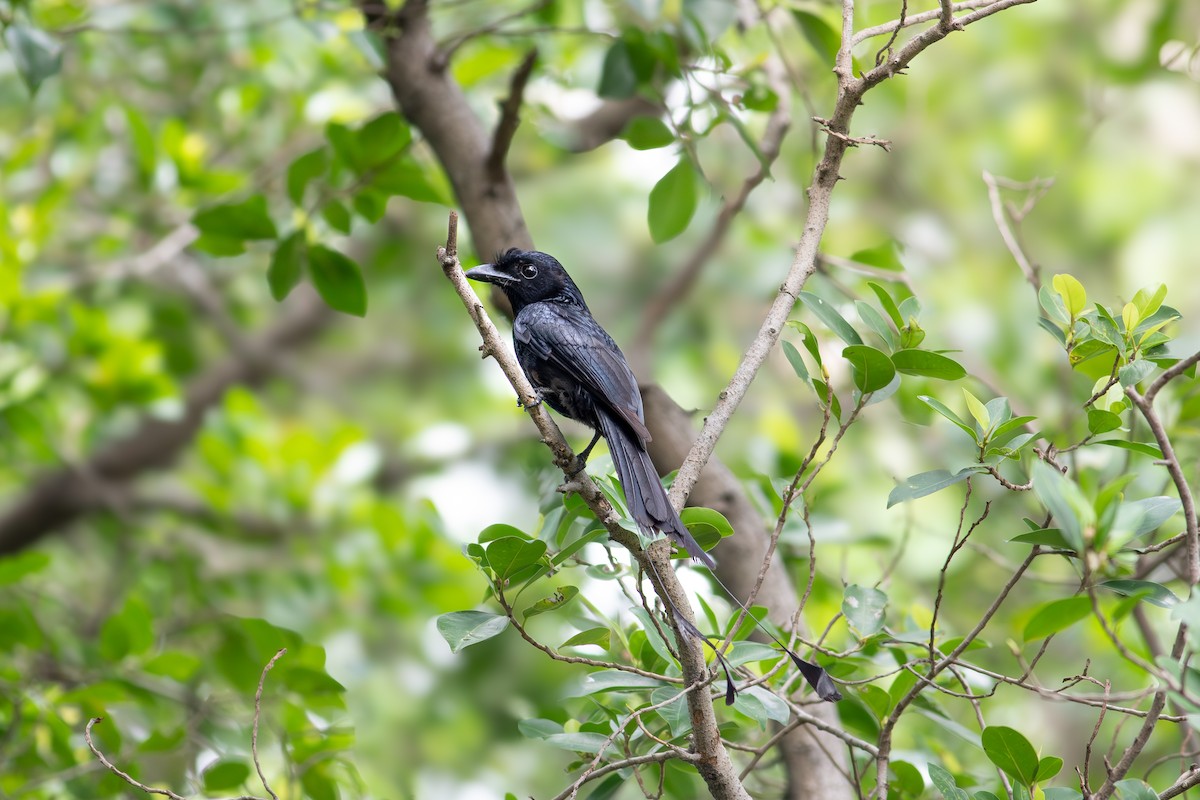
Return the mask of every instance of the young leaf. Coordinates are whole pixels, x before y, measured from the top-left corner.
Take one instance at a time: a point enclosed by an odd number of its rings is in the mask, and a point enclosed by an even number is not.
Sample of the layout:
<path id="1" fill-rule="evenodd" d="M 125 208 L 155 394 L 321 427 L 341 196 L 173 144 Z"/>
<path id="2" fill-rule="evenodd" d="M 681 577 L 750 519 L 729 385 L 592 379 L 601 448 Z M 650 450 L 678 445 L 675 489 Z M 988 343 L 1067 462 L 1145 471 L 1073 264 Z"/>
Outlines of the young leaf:
<path id="1" fill-rule="evenodd" d="M 962 391 L 964 395 L 969 412 L 978 425 L 980 430 L 986 435 L 992 425 L 991 417 L 987 408 L 983 403 L 964 387 Z"/>
<path id="2" fill-rule="evenodd" d="M 1014 729 L 1002 726 L 988 726 L 982 731 L 981 742 L 985 753 L 992 762 L 1011 777 L 1028 787 L 1035 782 L 1039 767 L 1039 760 L 1035 749 L 1023 735 Z"/>
<path id="3" fill-rule="evenodd" d="M 562 643 L 559 647 L 564 647 L 588 645 L 597 645 L 604 649 L 608 649 L 611 641 L 611 629 L 607 627 L 594 627 L 581 632 Z"/>
<path id="4" fill-rule="evenodd" d="M 1086 307 L 1086 291 L 1080 282 L 1070 274 L 1056 274 L 1052 280 L 1053 287 L 1062 299 L 1065 308 L 1071 319 L 1075 319 L 1081 316 Z"/>
<path id="5" fill-rule="evenodd" d="M 496 636 L 508 626 L 509 621 L 506 616 L 477 611 L 457 611 L 438 616 L 436 625 L 439 632 L 449 645 L 453 653 L 457 653 L 463 648 Z"/>
<path id="6" fill-rule="evenodd" d="M 684 157 L 656 183 L 649 195 L 648 222 L 652 239 L 657 243 L 663 243 L 677 236 L 685 230 L 693 215 L 697 204 L 697 176 L 694 167 L 688 158 Z"/>
<path id="7" fill-rule="evenodd" d="M 1167 293 L 1167 289 L 1166 285 L 1160 283 L 1154 292 L 1150 293 L 1145 289 L 1141 289 L 1136 292 L 1132 301 L 1138 309 L 1140 315 L 1143 320 L 1148 319 L 1156 313 L 1164 300 Z"/>
<path id="8" fill-rule="evenodd" d="M 1049 602 L 1040 606 L 1026 625 L 1023 632 L 1023 639 L 1027 642 L 1045 637 L 1065 629 L 1089 616 L 1091 612 L 1091 601 L 1087 596 L 1082 595 Z"/>
<path id="9" fill-rule="evenodd" d="M 308 251 L 310 275 L 317 292 L 330 307 L 341 312 L 361 317 L 365 315 L 367 307 L 366 289 L 360 269 L 357 263 L 340 252 L 318 245 L 312 245 Z"/>
<path id="10" fill-rule="evenodd" d="M 859 335 L 832 305 L 818 296 L 809 292 L 800 292 L 800 299 L 809 310 L 848 345 L 862 345 L 862 340 Z"/>
<path id="11" fill-rule="evenodd" d="M 865 345 L 853 345 L 844 348 L 842 355 L 852 364 L 855 384 L 859 391 L 866 394 L 882 389 L 890 384 L 896 373 L 896 369 L 886 354 L 879 350 Z"/>

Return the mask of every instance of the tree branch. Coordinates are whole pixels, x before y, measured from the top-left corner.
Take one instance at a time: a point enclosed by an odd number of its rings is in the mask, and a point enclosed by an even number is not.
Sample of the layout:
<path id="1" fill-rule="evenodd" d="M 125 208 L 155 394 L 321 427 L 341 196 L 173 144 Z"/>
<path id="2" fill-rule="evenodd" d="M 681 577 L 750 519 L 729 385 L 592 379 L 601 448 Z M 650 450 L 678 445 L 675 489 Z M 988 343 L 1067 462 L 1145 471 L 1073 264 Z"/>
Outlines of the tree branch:
<path id="1" fill-rule="evenodd" d="M 272 326 L 248 340 L 253 345 L 208 368 L 184 390 L 184 413 L 176 420 L 146 417 L 134 433 L 107 444 L 82 464 L 62 468 L 38 479 L 30 489 L 0 514 L 0 555 L 16 552 L 57 531 L 90 511 L 103 507 L 104 488 L 114 483 L 122 484 L 173 460 L 192 440 L 200 428 L 207 410 L 220 400 L 231 386 L 238 384 L 258 385 L 275 373 L 279 366 L 277 359 L 258 358 L 255 354 L 275 354 L 311 341 L 333 319 L 333 314 L 312 290 L 298 289 L 284 306 L 285 312 Z"/>
<path id="2" fill-rule="evenodd" d="M 489 178 L 495 183 L 503 183 L 505 179 L 505 164 L 510 146 L 520 121 L 519 113 L 523 102 L 524 90 L 537 59 L 538 53 L 536 47 L 527 54 L 513 75 L 508 96 L 501 105 L 501 117 L 494 131 L 486 165 Z"/>

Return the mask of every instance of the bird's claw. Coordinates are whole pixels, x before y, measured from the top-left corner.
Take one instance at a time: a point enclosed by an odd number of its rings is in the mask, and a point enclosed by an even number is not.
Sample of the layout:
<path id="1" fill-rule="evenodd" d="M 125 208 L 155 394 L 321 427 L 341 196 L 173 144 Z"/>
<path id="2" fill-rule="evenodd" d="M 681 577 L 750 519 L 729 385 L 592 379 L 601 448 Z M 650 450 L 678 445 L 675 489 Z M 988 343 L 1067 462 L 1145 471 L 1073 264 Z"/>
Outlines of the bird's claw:
<path id="1" fill-rule="evenodd" d="M 543 393 L 539 390 L 535 390 L 534 394 L 534 398 L 532 402 L 526 402 L 520 397 L 517 398 L 517 405 L 524 410 L 528 411 L 542 404 L 544 400 Z"/>

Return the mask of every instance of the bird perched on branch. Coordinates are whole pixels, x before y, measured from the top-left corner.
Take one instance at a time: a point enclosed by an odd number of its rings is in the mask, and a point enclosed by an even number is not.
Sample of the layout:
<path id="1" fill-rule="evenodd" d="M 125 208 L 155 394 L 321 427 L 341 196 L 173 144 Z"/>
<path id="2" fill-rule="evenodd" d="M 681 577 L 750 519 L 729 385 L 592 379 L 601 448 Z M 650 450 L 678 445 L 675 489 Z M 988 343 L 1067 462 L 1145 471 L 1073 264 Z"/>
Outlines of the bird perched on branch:
<path id="1" fill-rule="evenodd" d="M 510 301 L 514 314 L 513 338 L 519 363 L 541 398 L 558 413 L 591 427 L 596 432 L 590 444 L 579 455 L 578 469 L 582 469 L 591 451 L 602 435 L 606 440 L 624 491 L 631 517 L 644 533 L 663 533 L 675 540 L 694 558 L 713 568 L 715 561 L 696 542 L 671 505 L 645 446 L 652 439 L 644 420 L 642 399 L 634 376 L 615 340 L 594 320 L 578 287 L 555 258 L 543 252 L 510 249 L 490 263 L 468 270 L 467 278 L 497 284 Z"/>
<path id="2" fill-rule="evenodd" d="M 469 279 L 496 284 L 510 300 L 514 315 L 513 337 L 518 361 L 541 399 L 562 415 L 588 425 L 596 432 L 588 446 L 579 454 L 576 471 L 582 470 L 591 451 L 602 435 L 607 441 L 633 520 L 644 533 L 664 533 L 711 569 L 716 565 L 711 556 L 700 547 L 671 505 L 645 446 L 652 438 L 645 424 L 641 392 L 621 350 L 592 316 L 578 287 L 555 258 L 543 252 L 510 249 L 494 260 L 465 272 Z M 838 701 L 842 696 L 824 668 L 801 659 L 752 614 L 755 624 L 781 647 L 824 701 Z M 681 630 L 709 645 L 725 670 L 727 684 L 726 703 L 733 704 L 736 693 L 728 662 L 708 637 L 674 607 L 670 608 Z M 734 602 L 749 614 L 749 609 L 713 574 L 713 578 Z"/>

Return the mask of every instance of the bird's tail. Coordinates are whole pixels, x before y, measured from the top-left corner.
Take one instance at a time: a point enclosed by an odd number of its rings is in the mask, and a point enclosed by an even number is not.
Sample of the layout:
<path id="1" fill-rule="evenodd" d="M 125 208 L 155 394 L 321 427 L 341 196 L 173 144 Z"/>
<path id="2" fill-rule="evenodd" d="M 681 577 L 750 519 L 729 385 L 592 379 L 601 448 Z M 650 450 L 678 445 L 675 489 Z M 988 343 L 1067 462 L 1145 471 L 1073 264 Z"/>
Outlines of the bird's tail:
<path id="1" fill-rule="evenodd" d="M 640 528 L 662 532 L 684 547 L 687 553 L 710 568 L 715 567 L 715 561 L 694 539 L 672 507 L 648 453 L 617 420 L 602 411 L 599 416 L 601 430 L 606 440 L 625 494 L 630 515 Z"/>

